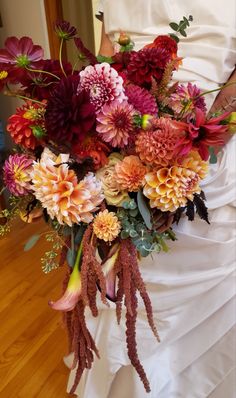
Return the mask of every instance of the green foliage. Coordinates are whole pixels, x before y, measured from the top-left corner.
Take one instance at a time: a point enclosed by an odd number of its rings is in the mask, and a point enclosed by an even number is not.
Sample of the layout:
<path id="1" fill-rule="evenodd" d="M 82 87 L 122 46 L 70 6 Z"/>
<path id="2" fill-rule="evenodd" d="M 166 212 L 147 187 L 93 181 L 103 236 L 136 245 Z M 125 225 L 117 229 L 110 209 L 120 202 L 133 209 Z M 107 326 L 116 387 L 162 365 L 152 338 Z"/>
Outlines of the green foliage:
<path id="1" fill-rule="evenodd" d="M 63 246 L 63 242 L 62 242 L 60 237 L 57 233 L 53 232 L 46 234 L 46 241 L 51 242 L 52 246 L 51 250 L 47 251 L 41 259 L 42 267 L 42 269 L 44 273 L 48 273 L 55 269 L 59 266 L 57 259 L 58 255 L 60 252 Z"/>
<path id="2" fill-rule="evenodd" d="M 97 61 L 100 63 L 106 62 L 110 64 L 114 63 L 113 59 L 111 58 L 113 57 L 107 57 L 102 55 L 98 55 L 97 57 Z"/>
<path id="3" fill-rule="evenodd" d="M 130 238 L 136 247 L 138 251 L 142 257 L 146 257 L 152 252 L 168 251 L 168 247 L 165 240 L 176 240 L 175 235 L 173 231 L 169 230 L 163 233 L 159 233 L 153 230 L 151 220 L 150 211 L 147 204 L 140 194 L 139 197 L 137 200 L 139 202 L 137 205 L 136 200 L 132 199 L 123 203 L 123 208 L 118 210 L 117 215 L 121 223 L 122 228 L 121 233 L 121 239 L 125 239 Z M 143 219 L 146 218 L 146 221 Z"/>
<path id="4" fill-rule="evenodd" d="M 191 15 L 187 18 L 184 16 L 182 20 L 178 23 L 174 22 L 172 22 L 168 25 L 177 33 L 171 33 L 168 35 L 178 43 L 179 42 L 179 38 L 178 35 L 180 35 L 184 37 L 187 37 L 186 29 L 190 26 L 190 24 L 189 22 L 193 21 L 193 17 Z"/>

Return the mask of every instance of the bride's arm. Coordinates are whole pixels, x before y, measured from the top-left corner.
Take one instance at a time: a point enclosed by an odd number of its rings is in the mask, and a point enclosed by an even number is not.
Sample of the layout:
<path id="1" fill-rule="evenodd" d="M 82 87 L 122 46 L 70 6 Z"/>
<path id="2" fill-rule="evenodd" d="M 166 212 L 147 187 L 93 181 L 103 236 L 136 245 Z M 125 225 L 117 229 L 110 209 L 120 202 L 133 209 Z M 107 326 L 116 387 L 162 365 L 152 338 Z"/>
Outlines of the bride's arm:
<path id="1" fill-rule="evenodd" d="M 114 50 L 113 45 L 111 41 L 105 31 L 104 25 L 104 21 L 102 24 L 102 30 L 101 41 L 99 53 L 101 55 L 106 56 L 108 57 L 113 55 L 114 54 Z"/>
<path id="2" fill-rule="evenodd" d="M 230 83 L 235 82 L 235 84 L 233 84 L 224 88 L 220 91 L 213 104 L 210 110 L 210 113 L 214 113 L 218 110 L 222 110 L 229 111 L 229 112 L 236 111 L 236 68 L 233 73 L 231 75 L 227 83 Z"/>

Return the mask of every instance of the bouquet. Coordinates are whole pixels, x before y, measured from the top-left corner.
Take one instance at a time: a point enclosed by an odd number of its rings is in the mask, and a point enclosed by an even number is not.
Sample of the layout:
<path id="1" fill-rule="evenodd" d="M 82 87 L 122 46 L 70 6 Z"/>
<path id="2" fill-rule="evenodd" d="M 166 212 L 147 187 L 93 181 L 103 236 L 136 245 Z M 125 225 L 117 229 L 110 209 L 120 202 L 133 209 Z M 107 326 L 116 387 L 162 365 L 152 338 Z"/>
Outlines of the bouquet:
<path id="1" fill-rule="evenodd" d="M 43 59 L 43 50 L 28 37 L 6 39 L 5 48 L 0 50 L 0 87 L 5 94 L 21 98 L 24 102 L 8 120 L 7 129 L 15 145 L 12 153 L 5 162 L 1 174 L 3 186 L 10 193 L 9 208 L 2 211 L 0 215 L 6 222 L 0 226 L 0 234 L 4 235 L 9 230 L 12 220 L 17 216 L 27 223 L 43 218 L 53 231 L 45 236 L 53 248 L 42 257 L 42 268 L 46 273 L 66 264 L 66 276 L 63 296 L 56 301 L 50 301 L 49 305 L 54 309 L 63 311 L 70 339 L 70 350 L 74 352 L 73 367 L 77 367 L 76 378 L 71 393 L 74 392 L 84 370 L 91 367 L 95 355 L 100 355 L 86 324 L 85 308 L 89 307 L 93 316 L 98 316 L 98 294 L 104 304 L 109 305 L 109 301 L 115 302 L 118 324 L 124 307 L 127 329 L 126 333 L 128 356 L 143 382 L 146 391 L 151 391 L 148 380 L 138 357 L 135 336 L 135 324 L 138 308 L 137 294 L 141 296 L 146 310 L 148 322 L 157 341 L 159 337 L 153 318 L 152 307 L 140 270 L 139 261 L 150 254 L 168 250 L 168 240 L 176 240 L 173 227 L 183 216 L 193 221 L 196 214 L 209 223 L 205 196 L 201 189 L 201 181 L 207 176 L 209 159 L 215 163 L 217 149 L 224 144 L 234 123 L 235 116 L 226 112 L 210 116 L 206 114 L 204 95 L 194 84 L 184 85 L 172 82 L 172 75 L 181 65 L 181 58 L 177 56 L 178 44 L 178 33 L 187 36 L 185 31 L 191 20 L 184 17 L 180 24 L 170 24 L 176 33 L 158 36 L 153 43 L 136 52 L 130 37 L 122 31 L 118 41 L 119 49 L 113 57 L 94 56 L 83 44 L 74 27 L 64 21 L 55 24 L 55 30 L 61 41 L 61 50 L 64 42 L 72 39 L 78 50 L 78 59 L 82 64 L 80 69 L 62 60 L 60 51 L 59 60 Z M 29 250 L 39 239 L 40 235 L 35 235 L 26 243 L 25 250 Z"/>

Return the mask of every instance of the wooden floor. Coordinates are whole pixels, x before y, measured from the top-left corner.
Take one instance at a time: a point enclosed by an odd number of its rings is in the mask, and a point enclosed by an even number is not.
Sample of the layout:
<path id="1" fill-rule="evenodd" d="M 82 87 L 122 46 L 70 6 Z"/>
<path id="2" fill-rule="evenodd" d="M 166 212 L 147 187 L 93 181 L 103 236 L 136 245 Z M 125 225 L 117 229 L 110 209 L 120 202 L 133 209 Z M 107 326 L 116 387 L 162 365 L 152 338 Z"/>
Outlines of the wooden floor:
<path id="1" fill-rule="evenodd" d="M 11 233 L 7 237 L 0 240 L 0 398 L 59 398 L 70 397 L 66 393 L 66 387 L 68 375 L 68 370 L 61 359 L 67 352 L 67 341 L 66 332 L 63 328 L 61 320 L 61 314 L 49 308 L 47 300 L 59 298 L 61 294 L 61 286 L 65 270 L 61 268 L 46 275 L 41 270 L 40 259 L 47 247 L 44 238 L 40 240 L 37 246 L 28 252 L 23 253 L 23 247 L 29 236 L 40 230 L 45 230 L 44 224 L 40 223 L 27 225 L 22 222 L 18 222 Z"/>

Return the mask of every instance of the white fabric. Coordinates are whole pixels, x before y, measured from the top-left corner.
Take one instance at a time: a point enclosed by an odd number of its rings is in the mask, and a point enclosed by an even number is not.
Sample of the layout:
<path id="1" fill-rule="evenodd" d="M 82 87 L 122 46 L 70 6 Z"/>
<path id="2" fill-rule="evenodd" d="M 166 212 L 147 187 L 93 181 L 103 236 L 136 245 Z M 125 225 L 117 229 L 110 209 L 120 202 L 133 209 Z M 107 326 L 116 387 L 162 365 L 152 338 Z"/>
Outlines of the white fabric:
<path id="1" fill-rule="evenodd" d="M 141 271 L 150 295 L 162 343 L 157 344 L 149 329 L 141 303 L 137 323 L 137 337 L 140 357 L 150 380 L 152 392 L 147 395 L 135 372 L 130 365 L 126 352 L 125 331 L 125 319 L 117 327 L 113 303 L 109 309 L 102 307 L 99 317 L 95 319 L 88 314 L 89 326 L 101 353 L 101 360 L 96 360 L 92 369 L 85 374 L 77 390 L 80 398 L 193 398 L 235 398 L 235 387 L 234 359 L 236 355 L 233 330 L 236 314 L 235 298 L 236 226 L 236 136 L 220 151 L 218 164 L 212 166 L 209 175 L 202 185 L 207 197 L 207 204 L 209 209 L 210 225 L 199 219 L 192 222 L 183 219 L 176 228 L 178 241 L 170 244 L 171 252 L 155 255 L 141 261 Z M 175 79 L 184 82 L 190 81 L 205 89 L 210 89 L 227 80 L 234 68 L 236 57 L 235 47 L 236 29 L 235 24 L 236 6 L 233 0 L 228 0 L 227 4 L 221 0 L 159 0 L 102 0 L 106 30 L 112 38 L 116 37 L 120 29 L 129 32 L 134 40 L 138 49 L 152 40 L 156 35 L 170 32 L 169 22 L 178 21 L 184 16 L 193 15 L 194 19 L 188 31 L 188 37 L 180 40 L 180 55 L 185 57 L 182 68 L 175 74 Z M 69 382 L 68 389 L 72 386 L 74 374 L 72 370 Z M 208 107 L 212 102 L 215 95 L 209 96 Z"/>

